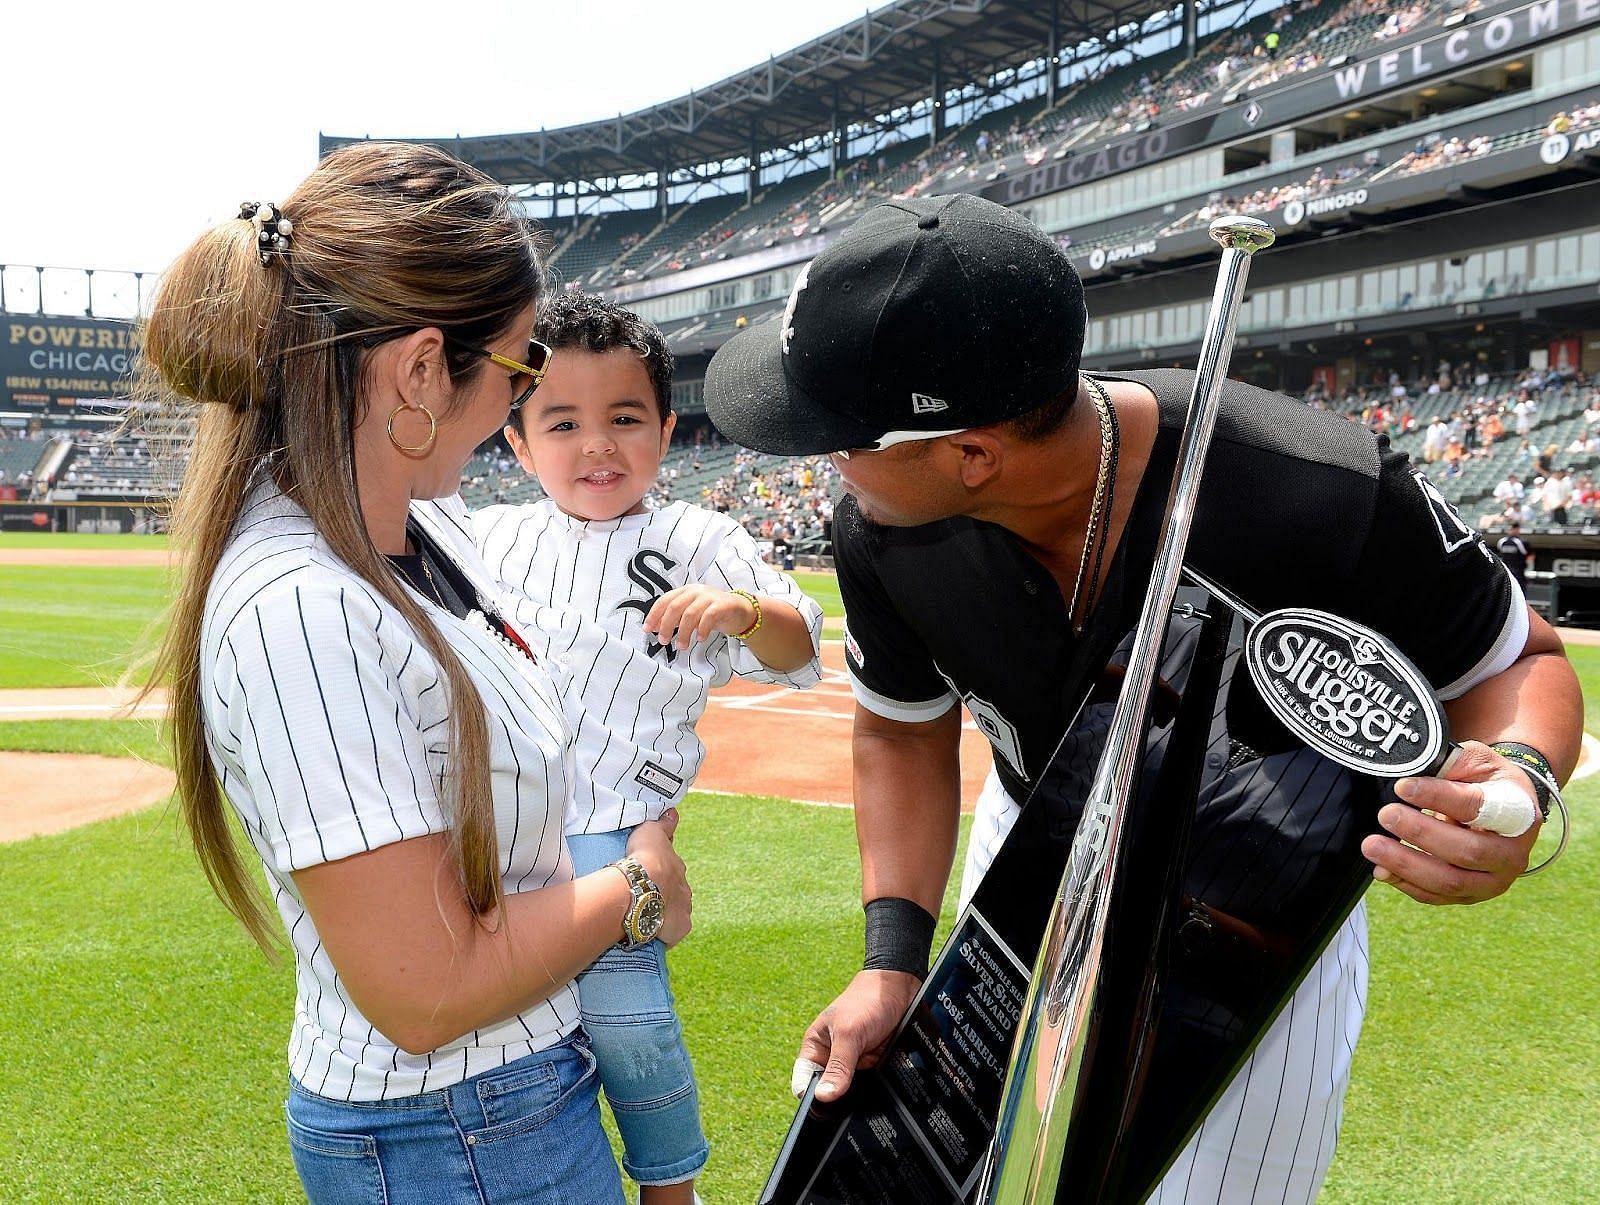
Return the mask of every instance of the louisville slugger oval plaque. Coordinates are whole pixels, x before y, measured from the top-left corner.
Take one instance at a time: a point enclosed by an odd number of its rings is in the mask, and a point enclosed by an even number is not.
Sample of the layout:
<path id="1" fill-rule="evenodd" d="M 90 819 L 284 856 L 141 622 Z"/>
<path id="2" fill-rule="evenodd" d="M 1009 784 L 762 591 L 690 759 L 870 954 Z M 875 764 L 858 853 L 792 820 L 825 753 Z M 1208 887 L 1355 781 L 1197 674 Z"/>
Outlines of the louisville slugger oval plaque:
<path id="1" fill-rule="evenodd" d="M 1434 771 L 1447 755 L 1448 727 L 1443 708 L 1426 679 L 1388 639 L 1360 624 L 1326 612 L 1300 607 L 1266 613 L 1248 632 L 1244 654 L 1249 673 L 1267 706 L 1302 741 L 1334 762 L 1365 774 L 1392 779 Z"/>

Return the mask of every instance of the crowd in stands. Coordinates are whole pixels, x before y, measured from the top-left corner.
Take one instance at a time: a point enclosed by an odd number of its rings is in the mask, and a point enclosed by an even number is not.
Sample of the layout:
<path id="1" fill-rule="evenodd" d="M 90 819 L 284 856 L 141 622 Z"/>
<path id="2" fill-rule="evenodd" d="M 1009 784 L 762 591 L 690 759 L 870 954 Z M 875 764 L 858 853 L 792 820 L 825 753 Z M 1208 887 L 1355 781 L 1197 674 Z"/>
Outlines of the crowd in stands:
<path id="1" fill-rule="evenodd" d="M 75 454 L 56 482 L 57 486 L 77 491 L 80 496 L 127 498 L 138 500 L 167 497 L 175 493 L 181 468 L 155 455 L 148 441 L 140 436 L 115 437 L 97 433 L 79 437 Z"/>
<path id="2" fill-rule="evenodd" d="M 1600 97 L 1579 106 L 1575 106 L 1570 112 L 1562 110 L 1553 115 L 1546 127 L 1546 134 L 1555 135 L 1578 131 L 1600 124 Z"/>
<path id="3" fill-rule="evenodd" d="M 817 549 L 829 541 L 838 481 L 837 472 L 827 457 L 817 456 L 795 460 L 770 457 L 742 449 L 736 451 L 730 471 L 700 489 L 699 504 L 731 515 L 759 540 L 781 541 L 786 546 Z"/>
<path id="4" fill-rule="evenodd" d="M 1319 165 L 1303 181 L 1260 188 L 1241 196 L 1215 193 L 1199 208 L 1185 214 L 1161 229 L 1163 236 L 1207 225 L 1214 217 L 1236 214 L 1256 215 L 1273 212 L 1293 201 L 1306 201 L 1350 187 L 1371 174 L 1377 161 L 1369 155 L 1357 161 L 1326 168 Z"/>
<path id="5" fill-rule="evenodd" d="M 1529 370 L 1501 378 L 1444 362 L 1432 376 L 1411 387 L 1398 379 L 1348 392 L 1337 401 L 1314 389 L 1305 396 L 1309 405 L 1332 408 L 1390 438 L 1396 447 L 1408 452 L 1459 510 L 1486 532 L 1501 532 L 1516 522 L 1525 533 L 1600 529 L 1600 492 L 1594 480 L 1600 469 L 1600 383 L 1575 370 Z"/>
<path id="6" fill-rule="evenodd" d="M 1315 386 L 1303 395 L 1308 406 L 1332 409 L 1386 437 L 1414 460 L 1469 519 L 1477 519 L 1485 532 L 1501 531 L 1515 519 L 1527 533 L 1600 528 L 1600 383 L 1576 371 L 1558 370 L 1491 375 L 1481 365 L 1441 362 L 1429 376 L 1408 383 L 1395 374 L 1380 375 L 1335 397 Z M 669 452 L 651 499 L 654 505 L 681 498 L 734 516 L 758 539 L 801 554 L 825 551 L 840 480 L 827 457 L 794 459 L 766 456 L 723 443 L 712 428 L 702 425 Z M 471 505 L 539 497 L 538 489 L 504 450 L 478 458 L 462 485 Z"/>
<path id="7" fill-rule="evenodd" d="M 1131 65 L 1119 54 L 1109 52 L 1095 68 L 1073 82 L 1053 107 L 1043 103 L 1043 93 L 1003 110 L 977 113 L 929 149 L 920 137 L 896 143 L 892 134 L 875 151 L 852 160 L 836 173 L 814 172 L 769 186 L 747 206 L 733 205 L 703 226 L 691 220 L 623 233 L 609 248 L 612 265 L 584 278 L 591 287 L 621 283 L 811 236 L 852 221 L 865 206 L 886 198 L 981 187 L 1010 173 L 1067 156 L 1150 127 L 1151 123 L 1324 67 L 1330 60 L 1472 12 L 1481 0 L 1419 0 L 1393 11 L 1384 0 L 1302 0 L 1211 38 L 1196 60 L 1185 62 L 1177 50 Z M 1402 170 L 1408 175 L 1489 150 L 1487 139 L 1431 140 L 1419 146 Z M 687 206 L 691 218 L 699 205 L 719 207 L 726 197 Z M 1576 113 L 1562 116 L 1576 129 L 1582 120 Z M 1251 197 L 1240 203 L 1264 205 L 1268 199 Z"/>
<path id="8" fill-rule="evenodd" d="M 1405 176 L 1450 167 L 1487 153 L 1492 149 L 1493 143 L 1487 136 L 1479 135 L 1464 139 L 1460 136 L 1444 137 L 1435 131 L 1420 139 L 1415 148 L 1397 161 L 1388 174 L 1396 176 Z"/>
<path id="9" fill-rule="evenodd" d="M 1458 508 L 1487 532 L 1502 532 L 1514 521 L 1526 533 L 1600 529 L 1600 381 L 1566 368 L 1493 375 L 1480 365 L 1442 362 L 1423 380 L 1407 381 L 1394 374 L 1376 376 L 1335 396 L 1315 386 L 1303 395 L 1308 406 L 1331 409 L 1382 434 L 1420 466 Z M 828 457 L 792 459 L 762 455 L 726 444 L 703 419 L 684 425 L 683 437 L 670 450 L 649 501 L 656 505 L 680 499 L 730 514 L 772 549 L 773 558 L 826 553 L 840 480 Z M 163 496 L 171 487 L 165 462 L 140 437 L 83 432 L 76 442 L 75 457 L 53 485 L 83 494 L 131 498 Z M 523 471 L 506 447 L 497 444 L 475 456 L 459 484 L 470 506 L 531 501 L 544 496 L 536 480 Z M 9 438 L 0 458 L 0 483 L 26 491 L 43 441 Z"/>
<path id="10" fill-rule="evenodd" d="M 1303 181 L 1260 187 L 1247 194 L 1212 193 L 1204 204 L 1157 228 L 1132 227 L 1111 232 L 1096 241 L 1111 246 L 1139 234 L 1150 233 L 1165 237 L 1205 226 L 1215 217 L 1234 214 L 1260 215 L 1273 212 L 1294 201 L 1307 201 L 1384 177 L 1400 177 L 1448 168 L 1492 152 L 1498 141 L 1483 134 L 1447 137 L 1435 131 L 1420 138 L 1413 149 L 1386 167 L 1380 167 L 1379 151 L 1368 150 L 1360 159 L 1331 167 L 1319 165 Z M 1600 125 L 1600 98 L 1593 102 L 1557 113 L 1544 128 L 1547 133 L 1563 133 Z M 1065 247 L 1074 245 L 1073 236 L 1062 234 L 1058 239 Z M 1502 137 L 1515 139 L 1523 130 Z"/>
<path id="11" fill-rule="evenodd" d="M 46 445 L 42 438 L 31 438 L 24 433 L 0 428 L 0 487 L 9 499 L 14 488 L 16 495 L 25 498 L 32 494 L 33 468 Z"/>
<path id="12" fill-rule="evenodd" d="M 758 208 L 735 214 L 683 244 L 676 245 L 642 268 L 620 268 L 610 273 L 610 283 L 622 283 L 663 270 L 674 271 L 824 232 L 831 225 L 847 225 L 865 206 L 890 197 L 904 198 L 935 192 L 979 187 L 1008 173 L 1007 157 L 1019 154 L 1022 165 L 1033 166 L 1048 158 L 1063 158 L 1091 123 L 1082 114 L 1068 115 L 1057 109 L 1031 125 L 1015 117 L 1006 129 L 982 130 L 969 142 L 948 142 L 916 154 L 894 169 L 886 166 L 884 156 L 858 160 L 827 183 L 770 213 Z M 1304 181 L 1260 188 L 1240 196 L 1214 192 L 1204 204 L 1159 229 L 1162 237 L 1202 226 L 1220 214 L 1268 214 L 1295 200 L 1312 200 L 1379 175 L 1401 177 L 1449 168 L 1491 152 L 1497 143 L 1487 135 L 1449 136 L 1430 131 L 1403 157 L 1382 169 L 1377 151 L 1367 151 L 1359 161 L 1315 168 Z M 1549 133 L 1580 130 L 1600 122 L 1599 102 L 1556 114 L 1547 127 Z M 1114 114 L 1125 114 L 1119 123 L 1098 132 L 1114 138 L 1133 129 L 1139 104 L 1117 106 Z M 618 243 L 624 250 L 638 245 L 643 236 L 634 232 Z M 1072 245 L 1071 235 L 1062 235 L 1063 245 Z M 1141 89 L 1149 85 L 1148 75 L 1140 80 Z M 1148 101 L 1151 113 L 1160 107 Z M 1124 236 L 1107 236 L 1113 243 Z"/>

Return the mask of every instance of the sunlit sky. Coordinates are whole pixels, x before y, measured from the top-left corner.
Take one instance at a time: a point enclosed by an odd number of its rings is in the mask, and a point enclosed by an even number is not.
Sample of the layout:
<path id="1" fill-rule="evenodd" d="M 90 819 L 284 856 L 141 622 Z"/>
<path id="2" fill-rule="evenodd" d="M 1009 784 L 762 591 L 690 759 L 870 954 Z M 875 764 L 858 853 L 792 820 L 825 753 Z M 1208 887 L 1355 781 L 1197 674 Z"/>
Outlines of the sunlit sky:
<path id="1" fill-rule="evenodd" d="M 813 0 L 798 6 L 751 0 L 537 0 L 453 0 L 449 3 L 274 0 L 270 2 L 56 0 L 7 6 L 0 21 L 6 64 L 0 84 L 0 264 L 159 271 L 204 227 L 233 215 L 242 199 L 279 200 L 315 165 L 318 133 L 384 136 L 467 135 L 552 128 L 642 108 L 725 78 L 880 6 L 863 0 Z"/>

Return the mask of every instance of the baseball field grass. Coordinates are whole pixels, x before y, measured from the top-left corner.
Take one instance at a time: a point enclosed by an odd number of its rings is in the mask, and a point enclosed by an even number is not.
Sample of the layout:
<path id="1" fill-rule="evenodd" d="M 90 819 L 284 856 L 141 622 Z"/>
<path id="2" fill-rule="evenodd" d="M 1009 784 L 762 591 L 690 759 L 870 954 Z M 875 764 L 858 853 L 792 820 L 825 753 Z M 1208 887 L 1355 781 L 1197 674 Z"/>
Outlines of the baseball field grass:
<path id="1" fill-rule="evenodd" d="M 171 576 L 165 568 L 150 566 L 108 567 L 74 566 L 0 565 L 0 689 L 106 685 L 116 682 L 127 668 L 140 635 L 150 628 L 171 592 Z"/>
<path id="2" fill-rule="evenodd" d="M 267 963 L 209 893 L 170 804 L 55 836 L 0 846 L 0 1112 L 10 1131 L 0 1147 L 0 1202 L 300 1200 L 283 1136 L 282 1104 L 293 989 L 291 969 Z M 1469 909 L 1425 909 L 1382 887 L 1371 892 L 1373 965 L 1367 1025 L 1357 1053 L 1342 1142 L 1323 1199 L 1329 1202 L 1591 1202 L 1600 1176 L 1600 969 L 1600 914 L 1591 903 L 1599 869 L 1600 776 L 1568 790 L 1577 830 L 1565 859 L 1500 900 Z M 679 842 L 696 881 L 696 931 L 673 955 L 674 984 L 697 1063 L 713 1157 L 700 1187 L 710 1203 L 753 1201 L 793 1108 L 785 1090 L 800 1031 L 860 962 L 859 880 L 850 812 L 758 798 L 697 795 L 686 806 Z M 0 687 L 104 682 L 158 606 L 163 589 L 132 569 L 94 569 L 70 591 L 37 586 L 24 605 L 12 605 L 18 566 L 0 566 Z M 141 721 L 0 722 L 0 748 L 164 756 L 155 725 Z M 1573 648 L 1593 731 L 1600 730 L 1600 649 Z M 68 640 L 98 600 L 118 599 L 118 618 L 80 649 Z"/>
<path id="3" fill-rule="evenodd" d="M 63 549 L 84 551 L 95 550 L 158 550 L 169 547 L 166 535 L 135 536 L 112 534 L 33 532 L 0 532 L 0 549 Z"/>

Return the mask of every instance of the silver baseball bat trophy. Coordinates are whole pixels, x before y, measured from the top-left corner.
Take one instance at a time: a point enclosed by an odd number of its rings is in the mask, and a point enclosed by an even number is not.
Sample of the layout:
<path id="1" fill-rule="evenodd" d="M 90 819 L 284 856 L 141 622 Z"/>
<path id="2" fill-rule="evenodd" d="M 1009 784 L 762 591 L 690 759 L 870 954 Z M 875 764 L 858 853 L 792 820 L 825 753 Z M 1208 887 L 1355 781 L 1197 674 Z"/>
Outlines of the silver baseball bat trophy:
<path id="1" fill-rule="evenodd" d="M 1266 223 L 1246 216 L 1214 219 L 1208 233 L 1223 249 L 1168 513 L 1166 537 L 1156 555 L 1154 573 L 1138 623 L 1106 745 L 1092 783 L 1030 983 L 1023 1019 L 1007 1078 L 981 1199 L 999 1205 L 1027 1205 L 1055 1201 L 1069 1132 L 1106 937 L 1111 886 L 1118 872 L 1125 824 L 1145 748 L 1145 735 L 1162 647 L 1178 590 L 1207 451 L 1212 438 L 1252 254 L 1271 245 L 1276 235 Z"/>

